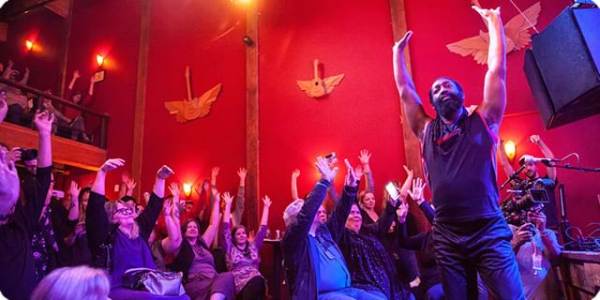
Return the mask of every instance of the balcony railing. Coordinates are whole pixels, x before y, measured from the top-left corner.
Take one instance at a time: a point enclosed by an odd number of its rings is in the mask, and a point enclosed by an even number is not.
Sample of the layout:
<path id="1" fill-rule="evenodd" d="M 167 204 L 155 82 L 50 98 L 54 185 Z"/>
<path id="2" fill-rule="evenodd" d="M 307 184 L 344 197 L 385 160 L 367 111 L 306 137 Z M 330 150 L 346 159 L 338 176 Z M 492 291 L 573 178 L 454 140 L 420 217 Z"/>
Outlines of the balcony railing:
<path id="1" fill-rule="evenodd" d="M 13 81 L 0 77 L 0 83 L 21 90 L 24 95 L 30 94 L 33 99 L 33 108 L 41 108 L 43 99 L 49 99 L 53 107 L 60 111 L 64 111 L 65 108 L 70 108 L 79 112 L 85 123 L 85 135 L 90 137 L 89 140 L 87 138 L 84 142 L 101 148 L 106 150 L 107 142 L 107 135 L 109 115 L 93 111 L 85 107 L 64 99 L 29 86 L 23 85 Z M 62 129 L 60 124 L 58 124 L 56 130 L 57 135 L 61 135 Z M 20 122 L 20 125 L 31 126 L 31 124 L 26 122 Z"/>

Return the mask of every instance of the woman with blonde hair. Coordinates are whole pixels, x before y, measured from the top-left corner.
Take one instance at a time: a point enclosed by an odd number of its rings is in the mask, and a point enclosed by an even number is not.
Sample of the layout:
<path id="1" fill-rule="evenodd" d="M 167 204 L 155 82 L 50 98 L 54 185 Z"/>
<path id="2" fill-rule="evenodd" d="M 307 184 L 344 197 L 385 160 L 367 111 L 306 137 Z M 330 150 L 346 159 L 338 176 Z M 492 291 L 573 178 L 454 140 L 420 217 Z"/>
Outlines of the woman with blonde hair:
<path id="1" fill-rule="evenodd" d="M 31 298 L 33 300 L 67 299 L 90 300 L 103 300 L 108 299 L 108 295 L 110 291 L 110 284 L 108 278 L 103 270 L 95 269 L 85 266 L 68 267 L 57 269 L 52 272 L 43 279 L 34 291 Z"/>

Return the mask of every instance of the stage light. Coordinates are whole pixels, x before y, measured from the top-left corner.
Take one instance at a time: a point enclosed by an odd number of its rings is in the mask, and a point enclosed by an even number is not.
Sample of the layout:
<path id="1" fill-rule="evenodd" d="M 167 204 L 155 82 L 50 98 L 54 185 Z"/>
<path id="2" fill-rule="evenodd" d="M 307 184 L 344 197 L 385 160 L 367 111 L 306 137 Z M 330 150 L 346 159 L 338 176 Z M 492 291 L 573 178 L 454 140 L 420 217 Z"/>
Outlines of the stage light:
<path id="1" fill-rule="evenodd" d="M 184 183 L 183 185 L 183 189 L 185 196 L 189 198 L 191 194 L 193 185 L 192 183 Z"/>
<path id="2" fill-rule="evenodd" d="M 252 1 L 252 0 L 232 0 L 230 1 L 237 5 L 248 5 L 253 2 Z"/>
<path id="3" fill-rule="evenodd" d="M 30 51 L 32 51 L 35 45 L 34 41 L 29 39 L 25 41 L 25 45 L 27 50 Z"/>
<path id="4" fill-rule="evenodd" d="M 97 54 L 96 57 L 96 61 L 99 67 L 100 67 L 104 64 L 105 58 L 105 56 L 101 54 Z"/>
<path id="5" fill-rule="evenodd" d="M 504 143 L 504 151 L 506 155 L 511 162 L 513 162 L 515 157 L 516 157 L 516 144 L 511 140 L 509 140 Z"/>

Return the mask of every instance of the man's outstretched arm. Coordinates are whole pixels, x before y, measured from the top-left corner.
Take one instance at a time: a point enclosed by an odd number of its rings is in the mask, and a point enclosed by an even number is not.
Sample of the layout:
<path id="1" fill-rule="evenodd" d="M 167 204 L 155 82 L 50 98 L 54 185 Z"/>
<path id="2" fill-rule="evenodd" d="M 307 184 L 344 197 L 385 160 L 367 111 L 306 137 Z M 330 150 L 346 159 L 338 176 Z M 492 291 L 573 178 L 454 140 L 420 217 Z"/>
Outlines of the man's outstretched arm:
<path id="1" fill-rule="evenodd" d="M 483 101 L 480 108 L 480 112 L 487 123 L 491 130 L 497 134 L 506 106 L 506 43 L 503 24 L 500 16 L 500 12 L 499 8 L 493 9 L 484 9 L 474 6 L 473 9 L 477 11 L 481 16 L 486 24 L 489 33 L 488 66 L 488 70 L 485 76 Z"/>
<path id="2" fill-rule="evenodd" d="M 425 112 L 421 100 L 416 92 L 414 83 L 408 71 L 404 57 L 404 51 L 412 35 L 412 31 L 408 31 L 401 40 L 395 43 L 393 47 L 393 62 L 395 82 L 403 105 L 402 109 L 405 115 L 411 129 L 418 138 L 422 138 L 422 135 L 425 124 L 431 119 Z"/>

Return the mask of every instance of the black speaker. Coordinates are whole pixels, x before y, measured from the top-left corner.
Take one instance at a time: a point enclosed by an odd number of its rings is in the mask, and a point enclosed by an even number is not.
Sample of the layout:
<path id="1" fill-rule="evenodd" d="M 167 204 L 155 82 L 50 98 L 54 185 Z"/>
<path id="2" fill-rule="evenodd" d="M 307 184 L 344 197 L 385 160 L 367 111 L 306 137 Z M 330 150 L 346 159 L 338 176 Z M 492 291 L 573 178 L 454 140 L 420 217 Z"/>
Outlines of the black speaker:
<path id="1" fill-rule="evenodd" d="M 532 49 L 526 50 L 524 68 L 530 88 L 537 104 L 546 128 L 553 128 L 600 113 L 600 9 L 594 8 L 567 8 L 542 32 L 532 37 Z"/>

